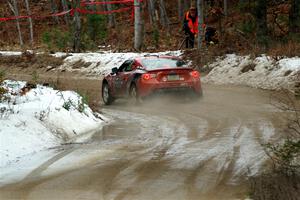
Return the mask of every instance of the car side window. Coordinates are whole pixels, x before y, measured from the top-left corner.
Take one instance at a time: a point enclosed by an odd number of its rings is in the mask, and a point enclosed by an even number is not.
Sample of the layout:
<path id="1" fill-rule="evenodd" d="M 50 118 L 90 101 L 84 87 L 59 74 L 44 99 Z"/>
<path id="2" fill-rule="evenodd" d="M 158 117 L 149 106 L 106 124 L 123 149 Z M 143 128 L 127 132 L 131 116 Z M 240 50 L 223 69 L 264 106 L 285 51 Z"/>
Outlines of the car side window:
<path id="1" fill-rule="evenodd" d="M 120 67 L 118 71 L 120 72 L 124 72 L 131 71 L 131 66 L 133 62 L 133 60 L 126 60 Z"/>
<path id="2" fill-rule="evenodd" d="M 124 71 L 127 72 L 132 71 L 132 63 L 128 65 L 127 65 Z"/>

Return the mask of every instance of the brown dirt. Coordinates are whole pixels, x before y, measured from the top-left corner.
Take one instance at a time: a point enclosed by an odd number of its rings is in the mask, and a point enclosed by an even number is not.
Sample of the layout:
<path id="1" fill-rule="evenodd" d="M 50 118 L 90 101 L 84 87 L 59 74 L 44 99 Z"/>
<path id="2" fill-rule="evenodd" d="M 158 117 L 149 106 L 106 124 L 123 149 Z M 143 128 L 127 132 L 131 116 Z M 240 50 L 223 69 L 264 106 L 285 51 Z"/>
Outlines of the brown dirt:
<path id="1" fill-rule="evenodd" d="M 245 172 L 239 176 L 235 175 L 238 170 L 234 166 L 244 159 L 240 160 L 243 156 L 251 155 L 251 163 L 256 164 L 261 150 L 257 149 L 264 139 L 259 127 L 262 121 L 273 124 L 276 129 L 280 127 L 280 115 L 268 107 L 268 94 L 264 91 L 247 88 L 204 85 L 205 96 L 201 101 L 187 102 L 181 102 L 180 98 L 159 98 L 147 101 L 142 106 L 131 106 L 122 101 L 118 101 L 102 110 L 106 115 L 113 118 L 114 122 L 105 126 L 102 132 L 93 136 L 92 143 L 83 145 L 68 145 L 36 166 L 32 166 L 24 179 L 19 182 L 0 187 L 0 199 L 50 200 L 55 199 L 98 199 L 150 200 L 154 199 L 169 200 L 220 200 L 245 199 L 247 190 L 246 177 L 247 167 L 243 167 Z M 249 145 L 247 148 L 243 150 L 243 145 Z M 231 130 L 238 125 L 236 131 Z"/>
<path id="2" fill-rule="evenodd" d="M 63 64 L 63 58 L 59 58 L 52 56 L 48 54 L 33 54 L 26 52 L 25 51 L 22 55 L 18 56 L 1 56 L 0 54 L 0 68 L 4 71 L 11 72 L 15 70 L 20 72 L 35 71 L 33 70 L 43 71 L 47 71 L 50 69 L 54 69 L 58 67 Z"/>

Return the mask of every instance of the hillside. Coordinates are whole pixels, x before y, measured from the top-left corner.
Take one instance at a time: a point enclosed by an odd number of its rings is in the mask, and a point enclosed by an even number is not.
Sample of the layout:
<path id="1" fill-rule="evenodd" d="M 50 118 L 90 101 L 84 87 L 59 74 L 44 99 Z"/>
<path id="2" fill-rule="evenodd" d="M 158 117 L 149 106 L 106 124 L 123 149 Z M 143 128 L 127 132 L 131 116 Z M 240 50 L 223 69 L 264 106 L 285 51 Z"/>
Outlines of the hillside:
<path id="1" fill-rule="evenodd" d="M 252 3 L 240 4 L 238 0 L 228 0 L 228 7 L 227 16 L 225 16 L 222 1 L 204 1 L 204 21 L 206 25 L 217 29 L 219 44 L 209 48 L 210 52 L 219 54 L 236 52 L 255 53 L 265 52 L 265 48 L 261 48 L 257 43 L 259 40 L 255 15 L 257 7 Z M 55 2 L 55 12 L 51 6 L 50 1 L 42 0 L 43 1 L 29 0 L 30 9 L 34 17 L 33 22 L 34 44 L 30 48 L 29 24 L 27 19 L 20 19 L 20 27 L 25 45 L 23 48 L 40 49 L 51 51 L 72 51 L 73 46 L 72 17 L 68 14 L 64 16 L 54 17 L 44 17 L 52 13 L 59 13 L 64 10 L 59 0 Z M 122 12 L 113 14 L 115 24 L 110 24 L 110 15 L 91 15 L 81 14 L 81 21 L 82 25 L 81 32 L 81 51 L 96 50 L 100 47 L 116 51 L 127 51 L 133 49 L 134 26 L 132 9 Z M 177 50 L 180 46 L 185 37 L 182 31 L 182 16 L 184 12 L 190 5 L 189 1 L 181 2 L 170 0 L 164 0 L 168 22 L 165 26 L 163 22 L 163 17 L 160 10 L 161 6 L 156 3 L 154 7 L 157 23 L 151 21 L 149 13 L 149 5 L 146 0 L 143 5 L 143 17 L 145 26 L 143 50 L 150 51 Z M 268 41 L 268 50 L 272 54 L 280 55 L 285 54 L 299 55 L 300 50 L 299 45 L 300 37 L 298 32 L 292 34 L 289 30 L 289 14 L 291 6 L 290 1 L 268 1 L 267 16 L 268 33 L 264 39 Z M 14 49 L 20 49 L 18 35 L 15 20 L 0 22 L 0 38 L 6 38 L 0 40 L 0 48 L 3 50 Z M 1 17 L 9 17 L 14 16 L 6 1 L 0 4 L 0 9 Z M 98 12 L 106 11 L 108 7 L 105 5 L 97 5 L 91 8 L 82 6 L 85 9 L 91 9 Z M 18 0 L 19 15 L 27 15 L 25 4 Z M 125 8 L 132 4 L 113 4 L 111 9 L 116 10 Z M 70 18 L 67 22 L 65 16 Z M 71 10 L 72 5 L 68 6 Z"/>

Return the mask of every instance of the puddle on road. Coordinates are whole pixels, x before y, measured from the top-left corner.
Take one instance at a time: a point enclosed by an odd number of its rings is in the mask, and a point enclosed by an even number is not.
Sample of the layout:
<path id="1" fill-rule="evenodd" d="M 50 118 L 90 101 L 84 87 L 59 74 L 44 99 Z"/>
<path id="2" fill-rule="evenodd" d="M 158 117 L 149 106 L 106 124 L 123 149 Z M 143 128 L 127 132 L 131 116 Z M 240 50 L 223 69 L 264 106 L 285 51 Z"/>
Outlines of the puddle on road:
<path id="1" fill-rule="evenodd" d="M 104 126 L 102 130 L 92 136 L 91 140 L 94 142 L 101 142 L 107 140 L 122 140 L 127 138 L 131 136 L 132 135 L 138 135 L 142 128 L 135 123 L 131 123 L 120 120 L 116 121 L 118 122 L 114 122 Z"/>

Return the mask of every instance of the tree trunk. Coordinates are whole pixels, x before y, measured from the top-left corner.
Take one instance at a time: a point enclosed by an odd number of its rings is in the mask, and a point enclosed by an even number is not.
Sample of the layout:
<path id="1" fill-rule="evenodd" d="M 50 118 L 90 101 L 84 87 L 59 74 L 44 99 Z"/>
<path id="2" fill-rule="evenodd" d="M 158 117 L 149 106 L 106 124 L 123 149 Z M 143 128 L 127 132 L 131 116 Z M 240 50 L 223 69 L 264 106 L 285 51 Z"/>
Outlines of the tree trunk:
<path id="1" fill-rule="evenodd" d="M 184 0 L 184 10 L 186 11 L 190 8 L 191 4 L 190 0 Z"/>
<path id="2" fill-rule="evenodd" d="M 256 17 L 257 29 L 257 40 L 259 44 L 264 46 L 266 49 L 268 45 L 268 37 L 267 18 L 267 0 L 257 0 L 256 12 L 255 13 Z"/>
<path id="3" fill-rule="evenodd" d="M 198 16 L 198 49 L 201 49 L 202 45 L 203 31 L 202 24 L 203 26 L 203 0 L 197 0 L 197 4 Z"/>
<path id="4" fill-rule="evenodd" d="M 112 12 L 112 14 L 109 14 L 108 17 L 108 21 L 109 27 L 115 27 L 116 23 L 115 16 Z M 106 7 L 108 11 L 112 11 L 112 5 L 110 4 L 106 4 Z M 110 0 L 106 0 L 106 2 L 112 1 Z"/>
<path id="5" fill-rule="evenodd" d="M 52 13 L 56 13 L 57 11 L 57 6 L 55 1 L 54 0 L 50 0 L 51 7 Z M 54 18 L 55 23 L 59 24 L 59 20 L 57 16 L 52 17 Z"/>
<path id="6" fill-rule="evenodd" d="M 159 46 L 159 40 L 160 38 L 158 26 L 158 17 L 156 17 L 156 11 L 155 2 L 157 1 L 153 0 L 148 0 L 148 10 L 149 14 L 150 22 L 152 26 L 151 29 L 152 27 L 153 34 L 152 32 L 153 40 L 154 44 L 157 49 Z"/>
<path id="7" fill-rule="evenodd" d="M 238 4 L 240 12 L 248 12 L 250 11 L 246 8 L 248 7 L 247 4 L 248 0 L 239 0 L 239 6 Z"/>
<path id="8" fill-rule="evenodd" d="M 61 4 L 62 4 L 63 11 L 68 11 L 69 9 L 68 5 L 66 1 L 67 0 L 61 0 Z M 70 23 L 70 18 L 69 13 L 65 15 L 64 14 L 64 19 L 66 24 L 69 25 Z"/>
<path id="9" fill-rule="evenodd" d="M 134 11 L 135 22 L 134 26 L 135 32 L 134 44 L 134 48 L 139 51 L 141 50 L 143 43 L 143 23 L 141 15 L 141 11 L 142 7 L 141 4 L 142 4 L 140 0 L 134 0 L 135 12 Z"/>
<path id="10" fill-rule="evenodd" d="M 164 0 L 160 0 L 160 6 L 159 4 L 160 8 L 160 21 L 163 27 L 167 28 L 169 31 L 169 21 L 166 10 Z"/>
<path id="11" fill-rule="evenodd" d="M 300 0 L 292 0 L 289 16 L 289 29 L 290 33 L 300 33 Z"/>
<path id="12" fill-rule="evenodd" d="M 74 15 L 74 43 L 73 48 L 74 52 L 78 53 L 79 51 L 80 53 L 81 34 L 81 21 L 79 12 L 75 12 Z M 80 0 L 76 0 L 73 7 L 76 8 L 78 8 L 80 5 Z"/>
<path id="13" fill-rule="evenodd" d="M 33 36 L 33 27 L 32 18 L 28 18 L 30 33 L 30 44 L 33 45 L 33 39 L 34 41 Z M 31 12 L 30 7 L 28 1 L 29 0 L 25 0 L 26 7 L 27 13 L 30 17 L 31 16 Z"/>
<path id="14" fill-rule="evenodd" d="M 178 17 L 181 22 L 183 19 L 184 11 L 183 7 L 183 3 L 182 0 L 178 0 Z"/>
<path id="15" fill-rule="evenodd" d="M 228 1 L 226 0 L 224 0 L 224 14 L 226 18 L 228 15 Z"/>
<path id="16" fill-rule="evenodd" d="M 148 9 L 150 21 L 151 25 L 152 24 L 156 23 L 155 10 L 155 4 L 154 0 L 148 0 Z"/>
<path id="17" fill-rule="evenodd" d="M 17 3 L 16 0 L 12 0 L 12 5 L 11 2 L 8 1 L 8 3 L 10 7 L 10 8 L 16 17 L 20 15 L 19 14 Z M 22 35 L 20 26 L 19 21 L 20 20 L 16 19 L 16 23 L 19 39 L 20 45 L 22 48 L 24 44 Z"/>

